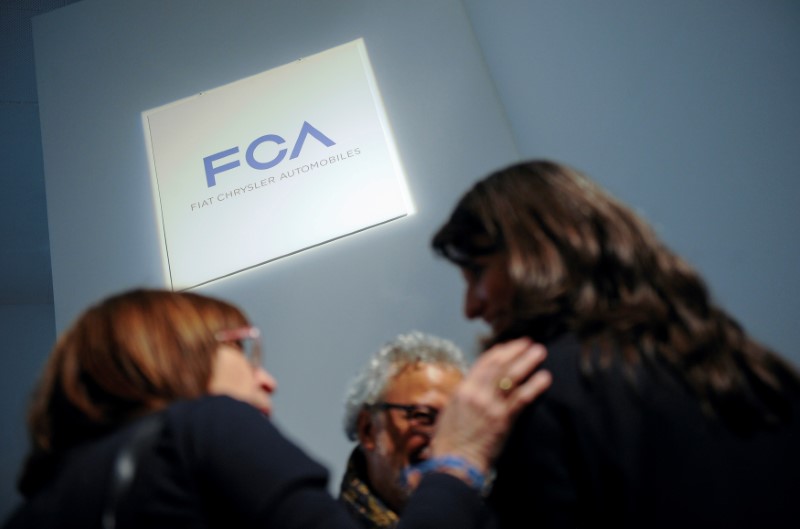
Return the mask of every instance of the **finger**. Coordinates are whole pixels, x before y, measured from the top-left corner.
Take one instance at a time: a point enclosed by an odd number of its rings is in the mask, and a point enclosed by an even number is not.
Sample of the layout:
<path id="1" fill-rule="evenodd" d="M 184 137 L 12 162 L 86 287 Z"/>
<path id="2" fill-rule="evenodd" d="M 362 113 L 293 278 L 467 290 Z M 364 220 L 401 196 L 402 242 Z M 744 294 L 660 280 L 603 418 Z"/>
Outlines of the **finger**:
<path id="1" fill-rule="evenodd" d="M 502 375 L 510 378 L 515 386 L 527 378 L 545 359 L 547 355 L 547 351 L 545 347 L 539 344 L 531 344 L 520 354 L 511 359 L 506 365 Z"/>
<path id="2" fill-rule="evenodd" d="M 545 370 L 539 370 L 513 390 L 508 396 L 507 403 L 513 417 L 526 406 L 535 400 L 551 386 L 552 382 L 552 376 L 550 372 Z"/>
<path id="3" fill-rule="evenodd" d="M 526 337 L 522 337 L 495 345 L 480 355 L 476 361 L 476 365 L 482 365 L 489 366 L 506 364 L 512 361 L 517 357 L 523 354 L 533 343 L 531 339 Z"/>
<path id="4" fill-rule="evenodd" d="M 507 365 L 503 366 L 503 370 L 496 375 L 496 389 L 505 395 L 507 395 L 517 386 L 529 377 L 537 367 L 539 367 L 546 357 L 547 351 L 541 344 L 532 344 L 520 355 L 512 359 Z"/>
<path id="5" fill-rule="evenodd" d="M 494 346 L 478 357 L 470 372 L 471 378 L 481 384 L 491 384 L 506 373 L 511 365 L 521 357 L 525 355 L 533 343 L 529 338 L 521 338 L 500 344 Z"/>

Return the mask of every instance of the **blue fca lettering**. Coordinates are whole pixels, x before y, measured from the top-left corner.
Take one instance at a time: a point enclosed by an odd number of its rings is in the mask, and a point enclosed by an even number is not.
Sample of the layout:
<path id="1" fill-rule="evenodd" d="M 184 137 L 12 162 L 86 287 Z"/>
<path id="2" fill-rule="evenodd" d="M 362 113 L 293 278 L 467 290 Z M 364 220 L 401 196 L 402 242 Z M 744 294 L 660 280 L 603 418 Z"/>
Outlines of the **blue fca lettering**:
<path id="1" fill-rule="evenodd" d="M 263 143 L 270 142 L 280 145 L 286 143 L 283 137 L 273 134 L 268 134 L 253 140 L 246 150 L 245 159 L 250 167 L 260 170 L 266 170 L 279 164 L 285 157 L 287 149 L 280 149 L 277 155 L 272 160 L 266 161 L 257 160 L 255 156 L 256 149 Z M 207 184 L 209 188 L 216 185 L 216 176 L 220 173 L 240 166 L 240 160 L 234 160 L 215 167 L 214 162 L 238 153 L 239 147 L 234 147 L 203 158 L 204 162 Z M 291 152 L 290 159 L 294 159 L 298 157 L 302 149 L 307 136 L 311 135 L 328 148 L 336 143 L 310 124 L 304 121 L 297 139 Z"/>

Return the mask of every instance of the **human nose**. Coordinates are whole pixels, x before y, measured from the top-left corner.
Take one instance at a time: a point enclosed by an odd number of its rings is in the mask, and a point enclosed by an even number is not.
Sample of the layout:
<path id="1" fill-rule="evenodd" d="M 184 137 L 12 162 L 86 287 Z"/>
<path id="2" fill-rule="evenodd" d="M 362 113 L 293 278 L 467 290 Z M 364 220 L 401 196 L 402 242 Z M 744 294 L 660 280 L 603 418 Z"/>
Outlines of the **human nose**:
<path id="1" fill-rule="evenodd" d="M 424 424 L 420 423 L 411 424 L 413 433 L 423 438 L 426 444 L 430 442 L 432 438 L 433 434 L 435 430 L 435 423 L 428 423 Z"/>
<path id="2" fill-rule="evenodd" d="M 469 319 L 477 318 L 481 316 L 485 307 L 485 298 L 482 294 L 482 290 L 477 282 L 473 281 L 468 281 L 466 287 L 464 303 L 464 310 L 465 316 Z"/>
<path id="3" fill-rule="evenodd" d="M 256 372 L 256 376 L 259 386 L 263 389 L 270 394 L 274 393 L 276 390 L 278 385 L 277 381 L 274 376 L 262 367 L 258 367 Z"/>

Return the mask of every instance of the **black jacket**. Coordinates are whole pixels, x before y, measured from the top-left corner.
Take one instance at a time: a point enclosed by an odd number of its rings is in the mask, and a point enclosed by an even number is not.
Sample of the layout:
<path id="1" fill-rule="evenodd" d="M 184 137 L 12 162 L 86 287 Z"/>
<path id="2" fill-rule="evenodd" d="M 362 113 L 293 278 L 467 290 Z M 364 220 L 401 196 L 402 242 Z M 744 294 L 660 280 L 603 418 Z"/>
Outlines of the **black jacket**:
<path id="1" fill-rule="evenodd" d="M 601 527 L 620 528 L 698 527 L 745 528 L 796 527 L 800 518 L 797 502 L 800 491 L 800 396 L 793 394 L 793 414 L 790 423 L 744 435 L 736 434 L 719 421 L 702 412 L 699 402 L 666 368 L 639 366 L 627 373 L 618 360 L 606 369 L 596 369 L 591 377 L 582 376 L 579 369 L 580 345 L 575 337 L 566 335 L 549 344 L 545 367 L 553 372 L 553 387 L 521 415 L 497 466 L 497 478 L 490 500 L 501 518 L 501 528 Z"/>
<path id="2" fill-rule="evenodd" d="M 357 529 L 358 525 L 329 493 L 327 471 L 284 437 L 272 423 L 251 406 L 227 397 L 205 397 L 200 399 L 175 403 L 165 410 L 163 424 L 153 446 L 140 458 L 132 485 L 120 502 L 116 512 L 117 529 L 138 528 L 159 529 L 277 527 L 284 528 Z M 109 493 L 111 469 L 118 453 L 138 428 L 135 423 L 100 439 L 79 446 L 66 455 L 51 480 L 31 497 L 9 520 L 3 528 L 73 528 L 88 529 L 101 527 L 100 519 Z M 487 520 L 488 512 L 479 495 L 457 479 L 447 475 L 431 475 L 426 477 L 409 504 L 401 528 L 480 528 Z"/>

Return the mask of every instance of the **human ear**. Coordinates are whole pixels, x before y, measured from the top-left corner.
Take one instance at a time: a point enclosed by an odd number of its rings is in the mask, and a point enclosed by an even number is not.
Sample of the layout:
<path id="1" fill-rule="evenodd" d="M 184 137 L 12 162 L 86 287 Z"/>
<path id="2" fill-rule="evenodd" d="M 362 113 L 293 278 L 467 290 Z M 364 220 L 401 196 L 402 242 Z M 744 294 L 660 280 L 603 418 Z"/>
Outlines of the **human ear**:
<path id="1" fill-rule="evenodd" d="M 366 410 L 362 410 L 359 414 L 357 421 L 357 434 L 359 443 L 363 449 L 372 451 L 376 446 L 375 435 L 376 426 L 374 422 L 372 414 Z"/>

